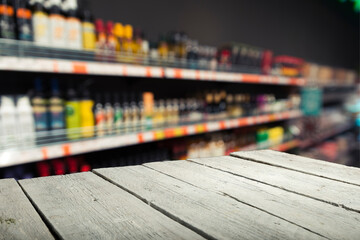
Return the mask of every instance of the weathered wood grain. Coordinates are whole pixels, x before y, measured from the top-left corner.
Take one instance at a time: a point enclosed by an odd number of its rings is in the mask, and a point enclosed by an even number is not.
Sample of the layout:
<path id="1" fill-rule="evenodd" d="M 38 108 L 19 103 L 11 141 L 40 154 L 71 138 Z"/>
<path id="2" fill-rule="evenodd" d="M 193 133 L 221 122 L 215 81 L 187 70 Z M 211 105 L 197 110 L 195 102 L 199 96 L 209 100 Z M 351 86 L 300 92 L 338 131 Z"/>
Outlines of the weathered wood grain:
<path id="1" fill-rule="evenodd" d="M 0 239 L 8 240 L 9 239 L 54 239 L 51 233 L 38 214 L 18 184 L 14 179 L 4 179 L 0 181 Z"/>
<path id="2" fill-rule="evenodd" d="M 94 174 L 89 172 L 61 176 L 57 176 L 24 180 L 19 181 L 24 190 L 52 226 L 60 238 L 67 239 L 202 239 L 202 237 L 178 223 L 172 220 L 149 206 L 134 196 Z"/>
<path id="3" fill-rule="evenodd" d="M 299 156 L 281 152 L 270 150 L 263 150 L 259 151 L 249 151 L 235 152 L 231 154 L 233 156 L 268 164 L 285 168 L 313 175 L 331 179 L 338 181 L 345 182 L 350 184 L 354 184 L 360 186 L 360 169 L 358 168 L 346 166 L 339 164 L 318 160 Z"/>
<path id="4" fill-rule="evenodd" d="M 145 166 L 206 190 L 215 192 L 222 195 L 226 194 L 246 204 L 250 205 L 310 230 L 330 239 L 357 239 L 360 235 L 360 214 L 355 212 L 351 211 L 318 201 L 310 198 L 257 182 L 218 170 L 210 168 L 188 161 L 168 161 L 162 162 L 147 163 Z"/>
<path id="5" fill-rule="evenodd" d="M 129 167 L 100 169 L 93 170 L 98 174 L 133 193 L 145 200 L 153 207 L 178 220 L 185 223 L 191 228 L 201 233 L 208 238 L 225 239 L 324 239 L 324 238 L 301 227 L 295 225 L 265 212 L 245 204 L 227 195 L 222 196 L 216 193 L 205 190 L 148 168 L 143 166 L 133 166 Z"/>
<path id="6" fill-rule="evenodd" d="M 206 158 L 196 159 L 191 159 L 191 161 L 241 176 L 273 186 L 306 196 L 322 201 L 354 211 L 360 212 L 360 189 L 358 186 L 331 180 L 307 174 L 278 167 L 246 160 L 239 158 L 227 156 L 223 157 Z"/>

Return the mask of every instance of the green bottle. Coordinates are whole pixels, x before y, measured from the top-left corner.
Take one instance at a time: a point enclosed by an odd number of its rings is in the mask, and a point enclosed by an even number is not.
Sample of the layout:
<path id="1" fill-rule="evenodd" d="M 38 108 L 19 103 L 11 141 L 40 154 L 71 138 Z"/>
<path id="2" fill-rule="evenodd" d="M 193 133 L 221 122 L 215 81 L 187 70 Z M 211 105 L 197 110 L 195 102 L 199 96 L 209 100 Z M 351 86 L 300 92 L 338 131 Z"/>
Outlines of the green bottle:
<path id="1" fill-rule="evenodd" d="M 69 88 L 67 92 L 66 110 L 66 114 L 65 118 L 67 131 L 67 138 L 70 140 L 74 140 L 80 138 L 81 128 L 80 130 L 81 124 L 80 100 L 77 96 L 76 92 L 71 84 L 70 86 L 69 84 Z"/>
<path id="2" fill-rule="evenodd" d="M 115 103 L 114 104 L 114 119 L 115 133 L 117 134 L 121 134 L 123 131 L 123 110 L 120 103 L 119 99 L 119 95 L 116 93 L 114 96 Z"/>

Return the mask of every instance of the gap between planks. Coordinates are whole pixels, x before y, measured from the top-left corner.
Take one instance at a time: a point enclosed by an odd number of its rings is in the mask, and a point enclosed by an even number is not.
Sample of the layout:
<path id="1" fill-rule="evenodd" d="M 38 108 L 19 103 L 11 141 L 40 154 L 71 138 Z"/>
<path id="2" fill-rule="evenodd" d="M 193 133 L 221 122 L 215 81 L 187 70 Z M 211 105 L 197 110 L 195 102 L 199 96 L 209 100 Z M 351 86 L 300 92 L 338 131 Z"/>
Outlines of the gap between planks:
<path id="1" fill-rule="evenodd" d="M 176 238 L 204 239 L 194 232 L 169 218 L 160 212 L 145 204 L 132 194 L 124 191 L 117 186 L 90 172 L 53 177 L 25 180 L 21 180 L 20 183 L 35 203 L 58 232 L 61 238 L 69 239 L 78 238 L 96 239 L 101 238 L 130 238 L 135 239 L 143 237 L 159 239 Z"/>
<path id="2" fill-rule="evenodd" d="M 264 164 L 307 174 L 331 180 L 349 184 L 355 185 L 360 187 L 360 168 L 352 167 L 326 161 L 299 156 L 277 151 L 271 150 L 256 150 L 254 151 L 246 151 L 234 152 L 230 154 L 230 156 Z"/>
<path id="3" fill-rule="evenodd" d="M 136 197 L 143 202 L 161 213 L 173 220 L 186 227 L 203 237 L 207 239 L 211 239 L 213 240 L 217 239 L 215 238 L 198 228 L 184 221 L 178 217 L 163 209 L 155 204 L 152 203 L 145 198 L 141 196 L 133 191 L 118 184 L 109 178 L 96 171 L 97 169 L 93 169 L 92 172 L 103 179 L 121 189 Z"/>
<path id="4" fill-rule="evenodd" d="M 329 239 L 331 239 L 323 235 L 308 228 L 298 224 L 280 216 L 266 210 L 253 205 L 241 200 L 238 198 L 224 192 L 215 192 L 222 196 L 230 198 L 238 202 L 266 213 L 275 217 L 283 220 L 287 222 L 288 222 L 315 234 L 325 238 Z M 179 178 L 173 176 L 164 172 L 151 167 L 146 165 L 143 165 L 143 166 L 148 168 L 165 175 L 177 180 L 181 181 L 192 186 L 203 190 L 208 191 L 208 189 L 204 188 L 201 187 L 191 183 L 192 182 L 185 181 Z M 156 205 L 152 205 L 157 209 L 158 208 Z M 208 166 L 203 166 L 206 167 Z"/>
<path id="5" fill-rule="evenodd" d="M 275 166 L 265 164 L 262 166 L 268 168 L 266 172 L 276 171 L 280 171 L 280 173 L 289 175 L 289 173 L 293 172 L 293 176 L 288 176 L 289 180 L 285 182 L 285 180 L 277 177 L 275 179 L 271 179 L 271 176 L 266 176 L 269 174 L 257 175 L 249 171 L 245 171 L 244 164 L 252 166 L 257 165 L 261 166 L 261 163 L 254 162 L 230 156 L 226 156 L 220 157 L 194 159 L 189 159 L 188 161 L 205 166 L 237 176 L 274 187 L 293 193 L 307 197 L 339 207 L 341 207 L 349 211 L 360 213 L 360 203 L 354 200 L 353 202 L 345 202 L 349 199 L 338 199 L 338 193 L 334 194 L 335 190 L 342 190 L 342 193 L 347 194 L 350 196 L 354 197 L 354 193 L 360 195 L 360 191 L 358 191 L 357 186 L 327 179 L 317 176 L 307 175 L 303 173 L 289 170 L 282 168 L 278 168 Z M 330 192 L 333 191 L 332 195 L 326 196 L 326 191 L 323 190 L 321 184 L 315 180 L 320 180 L 337 185 L 335 187 L 331 185 L 327 186 L 332 188 Z M 300 183 L 312 187 L 312 190 L 305 190 L 300 187 Z M 300 182 L 301 175 L 304 175 L 303 180 L 309 182 Z M 229 166 L 223 161 L 229 161 L 233 166 Z M 294 181 L 298 184 L 289 184 L 288 181 Z M 278 183 L 268 181 L 270 180 L 278 180 Z M 234 165 L 234 161 L 238 161 L 239 164 Z M 312 179 L 313 181 L 309 181 L 308 178 Z M 244 161 L 242 165 L 240 161 Z M 349 192 L 343 190 L 345 189 L 349 191 Z M 305 176 L 309 176 L 306 179 Z"/>

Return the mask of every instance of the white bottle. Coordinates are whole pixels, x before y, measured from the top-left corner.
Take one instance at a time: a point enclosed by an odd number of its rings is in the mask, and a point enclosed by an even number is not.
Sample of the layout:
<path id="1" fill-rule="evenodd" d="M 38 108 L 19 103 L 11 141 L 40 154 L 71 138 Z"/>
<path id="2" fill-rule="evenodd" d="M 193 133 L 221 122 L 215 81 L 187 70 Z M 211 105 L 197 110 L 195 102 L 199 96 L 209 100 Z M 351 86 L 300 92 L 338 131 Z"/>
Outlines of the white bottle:
<path id="1" fill-rule="evenodd" d="M 2 149 L 3 151 L 4 145 L 3 140 L 3 136 L 2 123 L 2 119 L 0 114 L 0 152 Z M 1 101 L 0 103 L 0 112 L 1 114 Z"/>
<path id="2" fill-rule="evenodd" d="M 42 46 L 50 46 L 50 42 L 49 21 L 48 15 L 46 12 L 45 5 L 44 7 L 45 1 L 43 0 L 31 0 L 30 3 L 34 8 L 32 17 L 33 33 L 34 40 L 35 44 Z"/>
<path id="3" fill-rule="evenodd" d="M 17 146 L 17 134 L 16 128 L 17 130 L 16 119 L 16 110 L 13 98 L 9 96 L 2 96 L 1 99 L 1 103 L 0 114 L 1 118 L 2 140 L 2 147 L 7 148 L 13 148 Z"/>
<path id="4" fill-rule="evenodd" d="M 49 0 L 49 18 L 50 44 L 52 47 L 63 48 L 66 46 L 65 37 L 65 18 L 62 12 L 62 4 L 61 0 Z"/>
<path id="5" fill-rule="evenodd" d="M 19 98 L 17 104 L 17 118 L 18 128 L 20 131 L 20 142 L 23 146 L 28 147 L 34 146 L 35 144 L 35 128 L 34 117 L 32 107 L 29 98 L 26 96 L 22 96 L 24 97 Z"/>
<path id="6" fill-rule="evenodd" d="M 63 10 L 66 14 L 67 16 L 65 22 L 65 37 L 66 47 L 72 49 L 81 50 L 82 48 L 82 31 L 81 22 L 77 14 L 77 0 L 65 0 L 63 4 Z"/>

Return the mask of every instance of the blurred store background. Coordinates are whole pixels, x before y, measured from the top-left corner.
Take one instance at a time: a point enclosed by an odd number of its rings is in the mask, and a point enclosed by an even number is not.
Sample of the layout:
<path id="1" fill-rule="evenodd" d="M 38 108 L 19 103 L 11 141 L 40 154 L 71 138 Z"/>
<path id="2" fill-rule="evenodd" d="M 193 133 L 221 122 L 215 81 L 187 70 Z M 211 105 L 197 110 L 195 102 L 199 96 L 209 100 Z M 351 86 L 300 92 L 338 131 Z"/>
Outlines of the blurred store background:
<path id="1" fill-rule="evenodd" d="M 145 162 L 226 155 L 233 151 L 263 149 L 272 149 L 347 165 L 359 167 L 360 133 L 359 40 L 359 18 L 360 2 L 355 0 L 315 0 L 293 1 L 279 0 L 167 1 L 63 0 L 0 0 L 0 74 L 3 85 L 0 89 L 0 178 L 14 177 L 18 179 L 86 171 L 101 167 L 133 165 Z"/>

